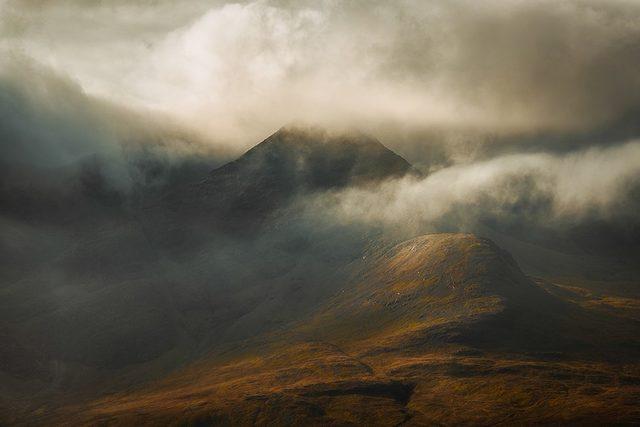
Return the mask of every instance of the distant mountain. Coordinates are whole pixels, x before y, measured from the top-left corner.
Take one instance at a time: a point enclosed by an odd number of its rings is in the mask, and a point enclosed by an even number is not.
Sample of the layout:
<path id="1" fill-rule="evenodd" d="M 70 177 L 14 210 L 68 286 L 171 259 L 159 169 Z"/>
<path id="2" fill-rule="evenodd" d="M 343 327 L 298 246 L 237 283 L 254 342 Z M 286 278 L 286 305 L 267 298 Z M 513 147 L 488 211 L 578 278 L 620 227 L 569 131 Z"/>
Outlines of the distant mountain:
<path id="1" fill-rule="evenodd" d="M 359 132 L 332 133 L 319 128 L 283 127 L 236 160 L 214 170 L 198 184 L 186 189 L 176 190 L 163 199 L 166 207 L 184 212 L 199 213 L 218 218 L 261 218 L 275 209 L 282 207 L 296 195 L 343 188 L 350 185 L 363 186 L 377 183 L 383 180 L 418 173 L 406 160 L 387 148 L 375 138 Z"/>

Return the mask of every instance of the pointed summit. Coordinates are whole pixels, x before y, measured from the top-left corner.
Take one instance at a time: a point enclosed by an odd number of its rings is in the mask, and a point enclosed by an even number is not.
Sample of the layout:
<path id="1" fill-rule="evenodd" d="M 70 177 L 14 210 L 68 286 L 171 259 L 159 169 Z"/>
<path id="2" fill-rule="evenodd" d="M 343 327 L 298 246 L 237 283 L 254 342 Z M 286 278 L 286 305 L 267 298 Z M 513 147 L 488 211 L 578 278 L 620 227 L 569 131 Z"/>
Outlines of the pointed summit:
<path id="1" fill-rule="evenodd" d="M 293 191 L 305 190 L 310 191 L 343 187 L 349 185 L 359 185 L 395 177 L 400 177 L 410 172 L 415 172 L 407 161 L 387 148 L 375 138 L 358 131 L 333 132 L 317 127 L 286 126 L 280 129 L 250 150 L 238 159 L 210 173 L 210 180 L 216 180 L 222 176 L 236 175 L 240 179 L 275 187 L 287 186 Z"/>
<path id="2" fill-rule="evenodd" d="M 299 195 L 354 186 L 371 185 L 386 179 L 399 178 L 405 175 L 418 173 L 407 161 L 387 148 L 375 138 L 358 131 L 333 132 L 318 127 L 304 126 L 288 126 L 280 129 L 233 161 L 210 172 L 206 178 L 195 187 L 174 192 L 164 198 L 164 204 L 169 205 L 171 210 L 178 210 L 193 216 L 205 214 L 212 223 L 222 222 L 226 228 L 230 219 L 243 221 L 263 218 L 274 210 L 284 207 L 294 198 Z"/>

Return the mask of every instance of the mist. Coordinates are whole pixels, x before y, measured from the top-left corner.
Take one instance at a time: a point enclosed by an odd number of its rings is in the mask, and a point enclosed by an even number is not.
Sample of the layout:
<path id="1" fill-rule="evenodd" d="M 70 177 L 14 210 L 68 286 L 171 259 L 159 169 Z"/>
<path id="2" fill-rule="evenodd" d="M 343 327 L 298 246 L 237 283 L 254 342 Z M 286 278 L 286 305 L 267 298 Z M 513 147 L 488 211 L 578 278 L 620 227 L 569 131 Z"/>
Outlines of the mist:
<path id="1" fill-rule="evenodd" d="M 534 212 L 538 202 L 554 220 L 581 222 L 586 217 L 615 221 L 631 210 L 638 165 L 636 112 L 639 104 L 637 49 L 640 44 L 640 8 L 635 3 L 622 1 L 522 2 L 352 2 L 348 3 L 267 1 L 241 2 L 191 2 L 187 7 L 167 0 L 148 3 L 40 2 L 5 0 L 0 15 L 3 58 L 0 69 L 2 121 L 2 159 L 8 170 L 53 168 L 96 169 L 114 191 L 129 192 L 141 182 L 165 180 L 152 172 L 159 163 L 164 171 L 186 168 L 185 183 L 242 153 L 283 125 L 299 121 L 336 129 L 357 128 L 376 136 L 428 175 L 423 181 L 386 184 L 382 197 L 356 193 L 340 197 L 340 217 L 358 215 L 348 200 L 364 200 L 366 205 L 391 201 L 391 207 L 378 215 L 383 222 L 404 221 L 410 211 L 411 224 L 432 222 L 463 201 L 481 212 L 524 203 Z M 448 180 L 456 191 L 438 190 Z"/>
<path id="2" fill-rule="evenodd" d="M 620 218 L 632 219 L 635 208 L 630 202 L 634 196 L 633 190 L 638 186 L 640 177 L 640 144 L 637 140 L 605 148 L 590 148 L 562 155 L 542 153 L 532 154 L 516 154 L 496 157 L 490 160 L 459 164 L 440 169 L 421 179 L 411 177 L 386 183 L 377 189 L 351 189 L 327 196 L 316 203 L 335 202 L 337 218 L 419 226 L 418 224 L 437 221 L 455 210 L 467 211 L 455 216 L 465 222 L 487 215 L 506 215 L 512 212 L 523 220 L 565 223 L 579 223 L 587 218 L 609 220 Z"/>

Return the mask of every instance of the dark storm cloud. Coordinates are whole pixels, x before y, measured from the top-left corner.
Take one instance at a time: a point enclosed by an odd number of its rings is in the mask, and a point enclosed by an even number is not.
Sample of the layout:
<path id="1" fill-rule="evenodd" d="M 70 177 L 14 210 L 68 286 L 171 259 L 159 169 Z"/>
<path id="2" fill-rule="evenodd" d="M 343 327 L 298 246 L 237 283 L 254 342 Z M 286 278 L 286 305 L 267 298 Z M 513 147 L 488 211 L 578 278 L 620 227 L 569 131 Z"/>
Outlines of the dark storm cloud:
<path id="1" fill-rule="evenodd" d="M 120 207 L 142 187 L 147 194 L 159 191 L 167 185 L 176 185 L 198 179 L 209 170 L 217 165 L 225 155 L 202 143 L 199 136 L 176 125 L 167 117 L 144 114 L 85 94 L 80 86 L 69 79 L 56 73 L 21 56 L 11 55 L 0 60 L 0 202 L 0 214 L 29 220 L 35 218 L 50 220 L 86 219 L 103 208 Z"/>
<path id="2" fill-rule="evenodd" d="M 78 85 L 24 59 L 3 60 L 0 78 L 0 95 L 1 121 L 2 125 L 0 139 L 3 155 L 3 161 L 32 164 L 38 166 L 60 166 L 71 163 L 81 157 L 97 153 L 103 154 L 112 153 L 115 148 L 116 136 L 115 127 L 108 122 L 115 122 L 118 118 L 113 112 L 86 97 Z"/>

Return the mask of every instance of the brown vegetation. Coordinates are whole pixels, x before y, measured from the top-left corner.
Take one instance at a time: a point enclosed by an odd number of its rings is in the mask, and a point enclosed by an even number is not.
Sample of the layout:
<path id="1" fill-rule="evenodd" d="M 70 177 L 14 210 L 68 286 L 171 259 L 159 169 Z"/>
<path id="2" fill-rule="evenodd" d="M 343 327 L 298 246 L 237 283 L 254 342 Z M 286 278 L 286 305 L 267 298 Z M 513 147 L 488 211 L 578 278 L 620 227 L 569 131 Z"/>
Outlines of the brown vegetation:
<path id="1" fill-rule="evenodd" d="M 569 423 L 573 424 L 632 423 L 640 421 L 640 372 L 637 323 L 628 312 L 638 305 L 638 299 L 601 296 L 591 299 L 589 292 L 541 281 L 537 284 L 525 277 L 510 256 L 489 241 L 469 235 L 428 235 L 367 257 L 353 282 L 311 316 L 283 330 L 233 344 L 224 352 L 215 353 L 157 382 L 103 397 L 57 408 L 44 407 L 39 419 L 44 424 L 68 423 L 90 425 L 388 425 Z"/>

